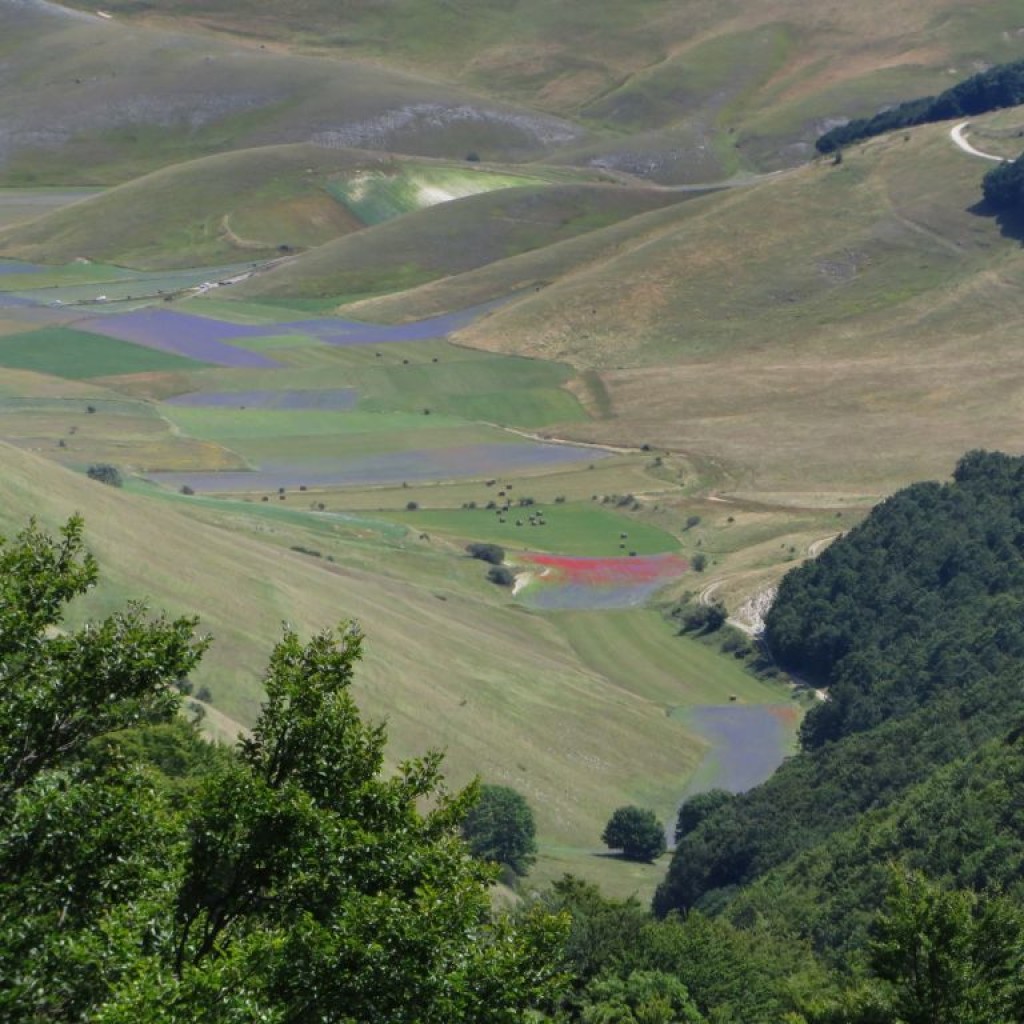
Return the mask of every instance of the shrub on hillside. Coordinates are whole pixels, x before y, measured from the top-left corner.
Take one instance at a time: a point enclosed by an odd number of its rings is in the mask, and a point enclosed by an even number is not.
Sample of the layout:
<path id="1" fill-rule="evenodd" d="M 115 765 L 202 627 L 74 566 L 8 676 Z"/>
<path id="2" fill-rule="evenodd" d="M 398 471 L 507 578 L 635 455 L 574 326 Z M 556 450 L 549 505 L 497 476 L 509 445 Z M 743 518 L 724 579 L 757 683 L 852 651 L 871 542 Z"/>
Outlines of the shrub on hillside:
<path id="1" fill-rule="evenodd" d="M 123 487 L 123 478 L 121 473 L 118 468 L 110 464 L 93 464 L 87 470 L 87 475 L 89 478 L 114 487 Z"/>
<path id="2" fill-rule="evenodd" d="M 505 552 L 501 546 L 496 544 L 475 542 L 467 545 L 466 550 L 470 557 L 484 561 L 496 566 L 500 565 L 504 562 Z"/>
<path id="3" fill-rule="evenodd" d="M 505 566 L 493 566 L 488 570 L 487 579 L 491 582 L 501 586 L 512 586 L 515 581 L 515 575 L 513 571 Z"/>

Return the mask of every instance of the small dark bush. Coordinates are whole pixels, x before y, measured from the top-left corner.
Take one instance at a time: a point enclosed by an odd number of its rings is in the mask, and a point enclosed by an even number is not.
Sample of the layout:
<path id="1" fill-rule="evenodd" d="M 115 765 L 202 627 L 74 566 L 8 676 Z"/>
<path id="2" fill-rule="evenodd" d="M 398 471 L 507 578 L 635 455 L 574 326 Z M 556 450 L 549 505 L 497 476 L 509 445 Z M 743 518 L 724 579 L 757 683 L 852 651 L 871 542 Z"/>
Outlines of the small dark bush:
<path id="1" fill-rule="evenodd" d="M 466 546 L 466 550 L 470 557 L 485 561 L 493 565 L 500 565 L 504 562 L 505 554 L 504 549 L 499 545 L 488 543 L 472 543 Z"/>
<path id="2" fill-rule="evenodd" d="M 123 478 L 121 473 L 115 466 L 108 464 L 94 464 L 88 468 L 87 475 L 89 478 L 113 487 L 123 487 Z"/>
<path id="3" fill-rule="evenodd" d="M 487 579 L 491 582 L 501 586 L 513 586 L 515 579 L 515 574 L 508 567 L 501 565 L 493 566 L 488 570 Z"/>

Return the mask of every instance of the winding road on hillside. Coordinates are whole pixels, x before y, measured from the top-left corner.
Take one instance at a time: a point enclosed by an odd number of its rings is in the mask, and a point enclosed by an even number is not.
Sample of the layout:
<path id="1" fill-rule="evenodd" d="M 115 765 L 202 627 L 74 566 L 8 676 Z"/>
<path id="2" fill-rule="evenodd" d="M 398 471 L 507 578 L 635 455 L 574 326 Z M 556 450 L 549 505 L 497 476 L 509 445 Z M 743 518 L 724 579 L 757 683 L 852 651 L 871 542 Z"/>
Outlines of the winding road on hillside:
<path id="1" fill-rule="evenodd" d="M 1000 163 L 1007 162 L 1005 158 L 997 155 L 987 153 L 977 149 L 968 142 L 964 136 L 964 132 L 969 127 L 970 121 L 965 121 L 953 127 L 950 131 L 950 135 L 954 143 L 962 150 L 970 155 L 983 159 Z"/>

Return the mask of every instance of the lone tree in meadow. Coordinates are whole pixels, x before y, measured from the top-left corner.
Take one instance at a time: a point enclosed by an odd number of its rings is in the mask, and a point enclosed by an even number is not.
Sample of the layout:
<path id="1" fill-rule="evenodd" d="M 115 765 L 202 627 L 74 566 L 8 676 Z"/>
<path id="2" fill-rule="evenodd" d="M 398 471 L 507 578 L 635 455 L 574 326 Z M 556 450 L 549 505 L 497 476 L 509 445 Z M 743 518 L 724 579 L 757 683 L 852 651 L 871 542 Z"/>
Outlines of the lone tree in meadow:
<path id="1" fill-rule="evenodd" d="M 481 859 L 496 862 L 507 866 L 518 875 L 525 876 L 535 859 L 536 850 L 534 817 L 527 801 L 519 792 L 509 787 L 497 785 L 481 785 L 479 801 L 467 814 L 462 826 L 462 834 L 473 854 Z"/>
<path id="2" fill-rule="evenodd" d="M 657 820 L 654 811 L 630 805 L 618 808 L 613 814 L 602 834 L 602 839 L 610 849 L 619 849 L 626 860 L 652 862 L 666 851 L 665 830 L 663 824 Z"/>

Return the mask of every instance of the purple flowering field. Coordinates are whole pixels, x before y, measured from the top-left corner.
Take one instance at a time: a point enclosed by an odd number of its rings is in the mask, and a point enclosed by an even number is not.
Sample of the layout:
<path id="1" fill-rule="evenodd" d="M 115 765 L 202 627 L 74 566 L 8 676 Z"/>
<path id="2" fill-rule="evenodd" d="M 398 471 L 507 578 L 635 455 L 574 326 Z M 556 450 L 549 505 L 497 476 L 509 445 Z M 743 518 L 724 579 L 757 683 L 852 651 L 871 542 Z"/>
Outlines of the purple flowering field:
<path id="1" fill-rule="evenodd" d="M 276 368 L 280 364 L 266 356 L 229 345 L 230 339 L 271 334 L 264 328 L 233 324 L 164 309 L 141 309 L 118 315 L 93 318 L 76 325 L 82 329 L 159 350 L 171 352 L 211 364 L 237 368 Z"/>
<path id="2" fill-rule="evenodd" d="M 319 318 L 261 325 L 239 324 L 167 309 L 146 308 L 115 315 L 91 318 L 81 324 L 82 329 L 149 347 L 171 352 L 215 365 L 243 368 L 273 368 L 280 365 L 268 356 L 233 346 L 231 342 L 241 339 L 271 337 L 287 334 L 304 334 L 323 343 L 338 346 L 355 346 L 442 338 L 471 322 L 490 306 L 474 308 L 406 324 L 390 325 L 370 324 L 337 318 Z"/>
<path id="3" fill-rule="evenodd" d="M 302 486 L 322 488 L 326 487 L 388 484 L 453 479 L 504 473 L 544 465 L 557 465 L 585 460 L 591 461 L 601 453 L 564 446 L 528 443 L 462 445 L 446 449 L 426 449 L 384 453 L 362 458 L 340 459 L 332 465 L 322 459 L 308 465 L 265 463 L 260 469 L 247 471 L 152 473 L 153 481 L 178 489 L 184 484 L 201 493 L 256 492 L 276 492 L 279 488 L 294 489 Z"/>
<path id="4" fill-rule="evenodd" d="M 698 783 L 690 793 L 719 787 L 734 792 L 743 792 L 766 780 L 783 761 L 798 718 L 797 709 L 791 705 L 727 704 L 729 705 L 692 707 L 686 716 L 688 724 L 699 734 L 710 742 L 712 746 L 697 774 Z"/>
<path id="5" fill-rule="evenodd" d="M 167 400 L 168 405 L 198 408 L 239 408 L 269 410 L 308 410 L 345 411 L 354 408 L 358 400 L 357 390 L 350 388 L 318 390 L 248 390 L 228 392 L 198 392 L 183 394 Z"/>

